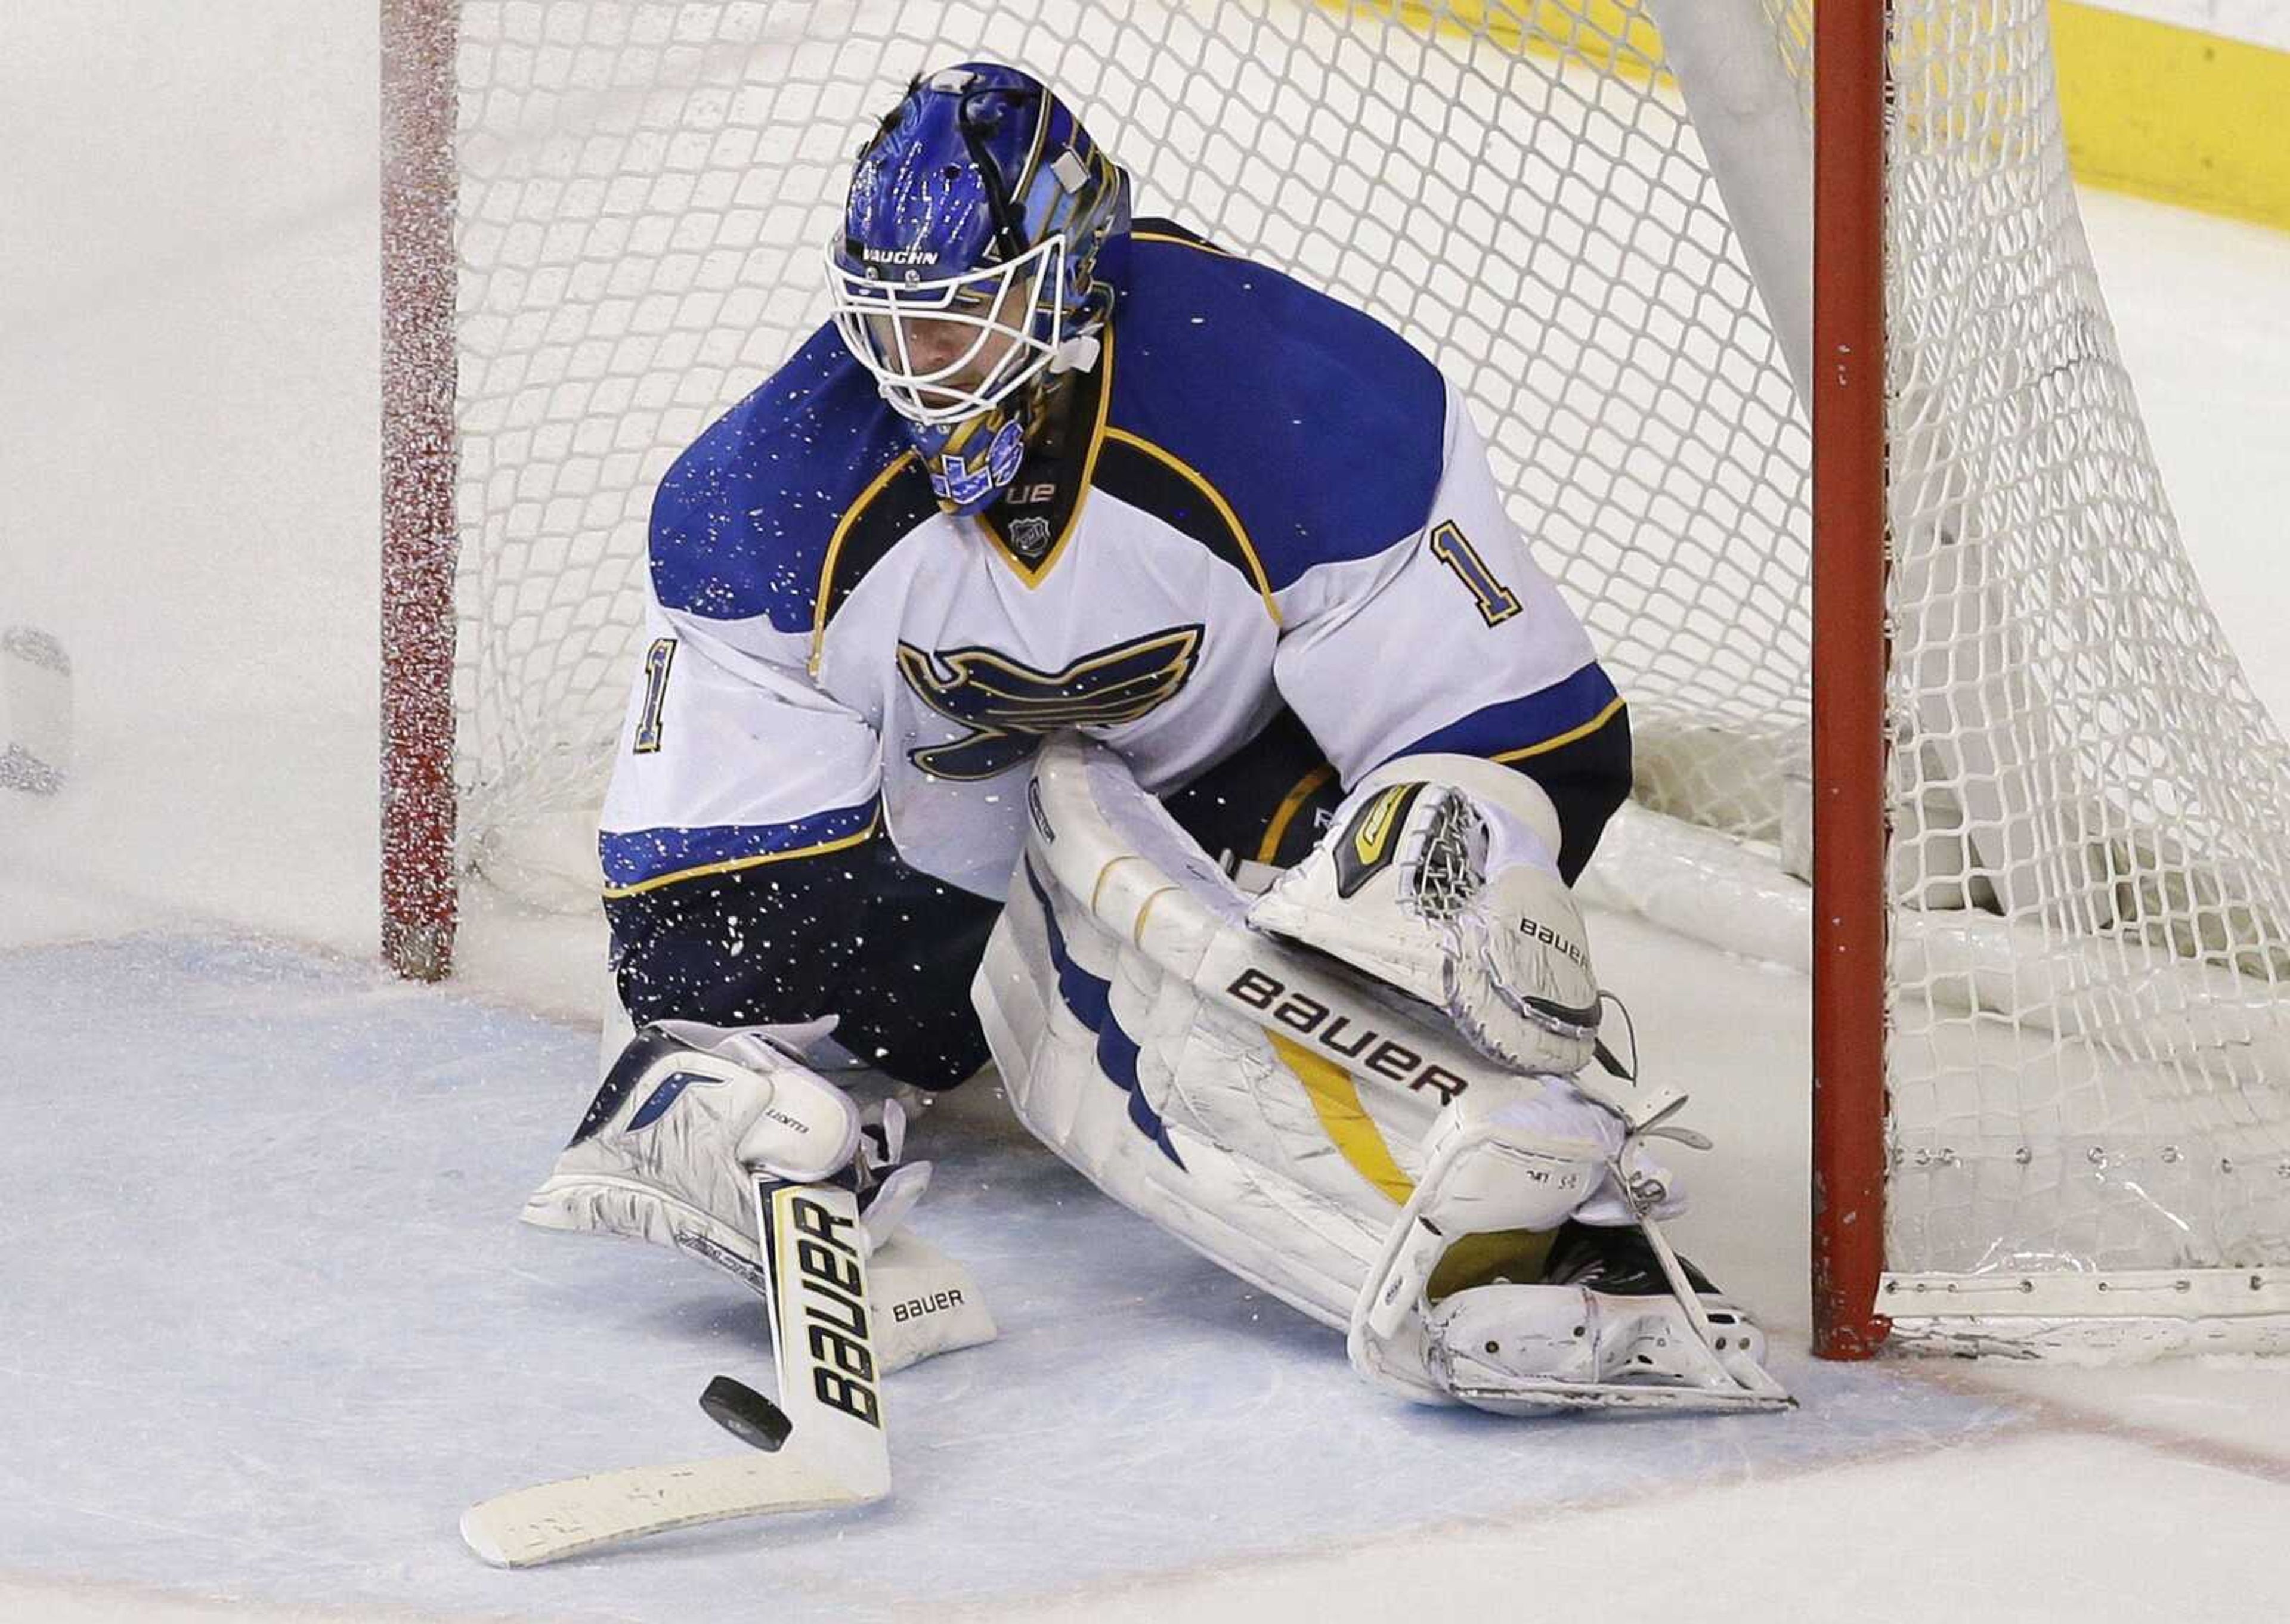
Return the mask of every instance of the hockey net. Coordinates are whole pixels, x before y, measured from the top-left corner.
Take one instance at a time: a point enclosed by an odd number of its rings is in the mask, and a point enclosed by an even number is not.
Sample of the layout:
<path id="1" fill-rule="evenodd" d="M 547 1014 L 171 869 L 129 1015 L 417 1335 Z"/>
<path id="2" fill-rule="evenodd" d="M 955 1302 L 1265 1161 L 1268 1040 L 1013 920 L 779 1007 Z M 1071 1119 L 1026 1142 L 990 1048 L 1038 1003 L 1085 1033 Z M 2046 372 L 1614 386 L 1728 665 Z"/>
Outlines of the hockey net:
<path id="1" fill-rule="evenodd" d="M 460 0 L 453 38 L 459 565 L 453 698 L 459 868 L 527 893 L 587 900 L 589 835 L 640 644 L 645 523 L 653 490 L 676 453 L 824 319 L 816 265 L 861 133 L 917 69 L 978 55 L 1019 62 L 1056 86 L 1136 179 L 1140 202 L 1373 310 L 1428 349 L 1470 397 L 1512 509 L 1629 696 L 1641 753 L 1637 794 L 1595 867 L 1600 893 L 1764 956 L 1806 962 L 1808 684 L 1817 636 L 1809 593 L 1811 20 L 1808 0 Z M 2060 134 L 2043 0 L 1897 0 L 1885 241 L 1891 546 L 1888 1089 L 1886 1313 L 1947 1345 L 2283 1346 L 2290 1308 L 2290 754 L 2231 659 L 2178 543 L 2083 241 Z"/>

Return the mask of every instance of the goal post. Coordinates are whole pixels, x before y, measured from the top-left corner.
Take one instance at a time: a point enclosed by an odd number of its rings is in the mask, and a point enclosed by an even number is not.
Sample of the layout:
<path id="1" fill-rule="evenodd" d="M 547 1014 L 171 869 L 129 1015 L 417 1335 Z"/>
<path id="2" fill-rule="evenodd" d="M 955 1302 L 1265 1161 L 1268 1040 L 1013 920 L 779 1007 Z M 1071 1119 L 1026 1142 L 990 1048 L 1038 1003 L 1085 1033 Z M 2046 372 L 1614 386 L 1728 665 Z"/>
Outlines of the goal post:
<path id="1" fill-rule="evenodd" d="M 970 56 L 1016 61 L 1055 85 L 1137 181 L 1140 202 L 1370 310 L 1426 349 L 1469 399 L 1509 508 L 1631 702 L 1637 780 L 1583 883 L 1588 894 L 1731 949 L 1804 967 L 1813 984 L 1814 1341 L 1838 1357 L 1895 1345 L 2102 1356 L 2290 1345 L 2290 750 L 2234 662 L 2181 548 L 2083 238 L 2061 132 L 2044 0 L 384 0 L 385 950 L 412 974 L 450 965 L 456 885 L 476 880 L 530 900 L 594 898 L 593 820 L 640 647 L 646 513 L 669 461 L 824 319 L 816 268 L 857 141 L 913 72 Z"/>
<path id="2" fill-rule="evenodd" d="M 1812 201 L 1814 278 L 1808 406 L 1812 420 L 1812 612 L 1816 628 L 1811 682 L 1812 1034 L 1811 1294 L 1814 1352 L 1827 1358 L 1865 1358 L 1881 1347 L 1886 1328 L 1875 1306 L 1885 1264 L 1886 951 L 1886 556 L 1887 534 L 1884 215 L 1888 29 L 1886 6 L 1832 4 L 1818 6 L 1814 53 L 1816 143 Z"/>
<path id="3" fill-rule="evenodd" d="M 412 979 L 437 980 L 451 972 L 457 916 L 454 665 L 457 647 L 455 581 L 459 553 L 456 295 L 461 278 L 455 251 L 458 0 L 380 0 L 381 552 L 380 708 L 381 950 L 388 964 Z"/>

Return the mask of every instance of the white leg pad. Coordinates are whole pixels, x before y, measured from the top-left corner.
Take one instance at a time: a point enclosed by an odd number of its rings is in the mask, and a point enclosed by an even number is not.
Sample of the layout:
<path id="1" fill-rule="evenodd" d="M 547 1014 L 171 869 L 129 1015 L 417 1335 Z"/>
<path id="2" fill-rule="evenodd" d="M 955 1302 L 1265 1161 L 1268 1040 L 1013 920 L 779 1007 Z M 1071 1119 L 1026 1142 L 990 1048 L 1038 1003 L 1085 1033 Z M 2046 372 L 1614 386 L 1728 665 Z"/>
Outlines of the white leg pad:
<path id="1" fill-rule="evenodd" d="M 1573 1216 L 1674 1210 L 1674 1183 L 1645 1156 L 1640 1137 L 1674 1101 L 1632 1101 L 1586 1079 L 1524 1074 L 1487 1059 L 1424 1005 L 1248 927 L 1245 899 L 1107 752 L 1056 739 L 1037 764 L 1028 845 L 973 992 L 1012 1104 L 1029 1128 L 1102 1189 L 1242 1277 L 1349 1334 L 1354 1363 L 1368 1379 L 1417 1400 L 1508 1410 L 1595 1403 L 1665 1402 L 1701 1378 L 1706 1341 L 1666 1298 L 1597 1300 L 1583 1289 L 1504 1284 L 1429 1302 L 1431 1272 L 1458 1236 L 1555 1229 Z"/>
<path id="2" fill-rule="evenodd" d="M 1428 1134 L 1449 1101 L 1469 1096 L 1490 1112 L 1508 1104 L 1518 1130 L 1566 1141 L 1564 1194 L 1536 1187 L 1537 1170 L 1494 1169 L 1480 1201 L 1491 1214 L 1515 1196 L 1558 1220 L 1602 1186 L 1625 1124 L 1564 1079 L 1525 1076 L 1485 1058 L 1429 1008 L 1248 927 L 1246 899 L 1133 782 L 1117 757 L 1058 740 L 1045 749 L 1037 777 L 1034 828 L 973 992 L 1010 1100 L 1027 1126 L 1101 1188 L 1235 1272 L 1334 1327 L 1342 1328 L 1426 1163 Z M 1498 1188 L 1516 1172 L 1524 1193 Z"/>

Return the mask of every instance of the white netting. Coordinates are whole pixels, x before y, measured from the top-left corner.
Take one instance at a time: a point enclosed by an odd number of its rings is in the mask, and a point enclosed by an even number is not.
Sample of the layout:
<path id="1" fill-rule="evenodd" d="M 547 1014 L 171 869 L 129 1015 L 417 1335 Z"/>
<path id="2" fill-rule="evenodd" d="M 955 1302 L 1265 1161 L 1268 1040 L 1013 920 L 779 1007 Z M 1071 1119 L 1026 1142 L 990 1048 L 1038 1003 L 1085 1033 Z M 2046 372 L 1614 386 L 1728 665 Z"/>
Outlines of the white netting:
<path id="1" fill-rule="evenodd" d="M 1942 934 L 1930 913 L 1895 911 L 1903 953 L 1891 1057 L 1897 1156 L 1891 1247 L 1912 1267 L 1942 1272 L 2252 1265 L 2290 1259 L 2290 1025 L 2281 982 L 2290 973 L 2289 752 L 2242 676 L 2179 543 L 2089 257 L 2070 185 L 2041 3 L 1933 2 L 1905 20 L 1896 44 L 1888 231 L 1893 458 L 1896 885 L 1902 903 L 1955 901 L 1968 884 L 1980 908 Z M 1926 830 L 1934 815 L 1961 817 L 1960 836 Z"/>
<path id="2" fill-rule="evenodd" d="M 825 318 L 816 268 L 860 135 L 917 68 L 978 54 L 1018 61 L 1055 84 L 1137 180 L 1140 202 L 1371 308 L 1424 346 L 1469 395 L 1515 516 L 1578 608 L 1633 707 L 1643 803 L 1759 843 L 1783 838 L 1782 771 L 1804 735 L 1809 660 L 1806 428 L 1798 406 L 1771 260 L 1744 252 L 1647 18 L 1609 0 L 461 0 L 462 529 L 460 776 L 466 865 L 512 870 L 537 825 L 585 837 L 639 647 L 638 583 L 650 492 L 674 455 Z M 1928 1270 L 2238 1263 L 2290 1259 L 2290 1156 L 2284 1148 L 2286 753 L 2226 652 L 2179 550 L 2082 243 L 2058 135 L 2042 0 L 1917 0 L 1901 11 L 1891 244 L 1896 551 L 1895 1266 Z M 1800 130 L 1810 108 L 1806 0 L 1688 0 L 1697 16 L 1734 15 L 1793 79 Z M 1785 201 L 1803 178 L 1745 177 Z"/>

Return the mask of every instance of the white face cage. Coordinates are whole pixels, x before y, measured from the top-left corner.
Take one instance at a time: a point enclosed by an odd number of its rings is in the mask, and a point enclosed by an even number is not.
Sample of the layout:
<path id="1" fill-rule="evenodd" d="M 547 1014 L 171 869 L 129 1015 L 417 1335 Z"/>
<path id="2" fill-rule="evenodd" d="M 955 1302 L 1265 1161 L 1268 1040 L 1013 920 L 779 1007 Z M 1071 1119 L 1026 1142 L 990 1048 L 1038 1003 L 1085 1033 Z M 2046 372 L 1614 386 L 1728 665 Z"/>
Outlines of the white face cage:
<path id="1" fill-rule="evenodd" d="M 991 409 L 1053 363 L 1062 347 L 1066 281 L 1066 240 L 1059 232 L 1009 262 L 942 278 L 895 283 L 853 275 L 837 262 L 832 244 L 827 252 L 828 280 L 837 332 L 852 353 L 877 379 L 884 399 L 902 416 L 920 424 L 949 425 Z M 1037 313 L 1047 315 L 1047 336 L 1036 333 Z"/>

